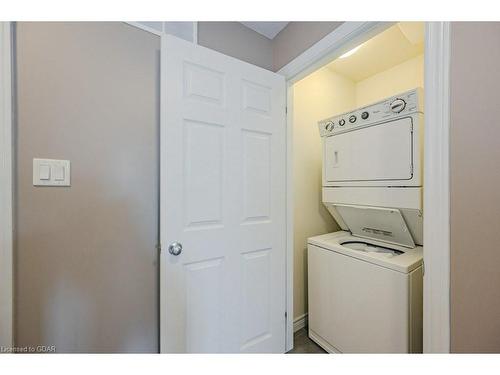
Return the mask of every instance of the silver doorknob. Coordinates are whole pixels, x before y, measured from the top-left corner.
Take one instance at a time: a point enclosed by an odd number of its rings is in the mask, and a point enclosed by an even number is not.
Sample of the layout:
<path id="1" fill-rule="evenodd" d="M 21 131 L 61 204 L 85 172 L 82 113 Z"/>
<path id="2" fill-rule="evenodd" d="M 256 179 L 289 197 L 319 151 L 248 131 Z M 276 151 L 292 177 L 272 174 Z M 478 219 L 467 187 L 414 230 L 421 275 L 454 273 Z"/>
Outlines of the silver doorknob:
<path id="1" fill-rule="evenodd" d="M 173 242 L 173 243 L 169 245 L 168 249 L 169 253 L 175 256 L 177 256 L 181 254 L 182 250 L 182 244 L 178 242 Z"/>

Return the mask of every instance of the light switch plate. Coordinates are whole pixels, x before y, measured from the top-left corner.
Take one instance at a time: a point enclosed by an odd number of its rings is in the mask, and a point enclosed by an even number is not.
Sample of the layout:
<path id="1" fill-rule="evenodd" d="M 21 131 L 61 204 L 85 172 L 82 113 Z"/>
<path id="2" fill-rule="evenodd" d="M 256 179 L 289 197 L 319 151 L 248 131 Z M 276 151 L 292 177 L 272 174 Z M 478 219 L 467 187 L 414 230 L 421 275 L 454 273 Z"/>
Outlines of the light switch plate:
<path id="1" fill-rule="evenodd" d="M 70 160 L 43 159 L 33 158 L 33 186 L 70 186 Z"/>
<path id="2" fill-rule="evenodd" d="M 50 180 L 51 168 L 52 167 L 48 164 L 42 163 L 39 164 L 38 173 L 38 178 L 45 181 Z"/>

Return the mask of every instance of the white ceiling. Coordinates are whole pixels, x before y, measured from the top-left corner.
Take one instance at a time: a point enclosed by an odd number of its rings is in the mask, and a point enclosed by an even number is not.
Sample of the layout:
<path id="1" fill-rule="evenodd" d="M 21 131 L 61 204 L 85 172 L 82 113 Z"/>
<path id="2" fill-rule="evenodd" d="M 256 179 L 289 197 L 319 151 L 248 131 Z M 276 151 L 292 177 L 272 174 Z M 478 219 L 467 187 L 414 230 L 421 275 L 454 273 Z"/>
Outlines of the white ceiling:
<path id="1" fill-rule="evenodd" d="M 273 39 L 280 31 L 286 27 L 289 22 L 266 22 L 241 22 L 242 24 L 251 29 L 268 38 L 269 39 Z"/>
<path id="2" fill-rule="evenodd" d="M 358 50 L 348 57 L 335 59 L 328 67 L 332 70 L 351 79 L 352 81 L 357 82 L 383 71 L 419 55 L 424 52 L 424 23 L 420 22 L 400 22 L 365 42 L 361 46 Z"/>

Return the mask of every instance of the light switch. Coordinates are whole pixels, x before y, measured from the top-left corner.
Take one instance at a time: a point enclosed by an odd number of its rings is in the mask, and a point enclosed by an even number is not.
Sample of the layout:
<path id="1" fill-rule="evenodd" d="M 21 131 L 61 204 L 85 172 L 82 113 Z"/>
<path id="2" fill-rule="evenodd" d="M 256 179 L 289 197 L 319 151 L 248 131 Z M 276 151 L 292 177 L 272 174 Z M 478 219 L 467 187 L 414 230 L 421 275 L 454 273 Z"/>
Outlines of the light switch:
<path id="1" fill-rule="evenodd" d="M 54 171 L 53 169 L 54 179 L 56 181 L 64 181 L 65 177 L 65 169 L 63 165 L 54 165 Z"/>
<path id="2" fill-rule="evenodd" d="M 39 172 L 38 170 L 40 180 L 50 180 L 50 174 L 51 170 L 50 165 L 44 164 L 40 164 L 39 167 Z"/>
<path id="3" fill-rule="evenodd" d="M 70 186 L 70 160 L 40 159 L 35 158 L 33 161 L 33 186 Z"/>

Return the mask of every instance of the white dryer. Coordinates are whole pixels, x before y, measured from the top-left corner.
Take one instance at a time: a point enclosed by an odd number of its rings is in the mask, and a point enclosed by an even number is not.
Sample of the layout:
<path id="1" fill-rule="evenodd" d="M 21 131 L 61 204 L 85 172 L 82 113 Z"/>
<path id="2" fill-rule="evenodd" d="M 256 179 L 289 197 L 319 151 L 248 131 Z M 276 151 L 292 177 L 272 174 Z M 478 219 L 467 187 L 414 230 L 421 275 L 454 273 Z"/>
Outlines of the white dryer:
<path id="1" fill-rule="evenodd" d="M 308 264 L 309 336 L 327 351 L 354 353 L 409 353 L 422 351 L 422 265 L 423 223 L 422 202 L 423 118 L 421 89 L 414 89 L 371 105 L 320 121 L 319 128 L 323 146 L 323 202 L 343 230 L 339 232 L 308 238 Z"/>

